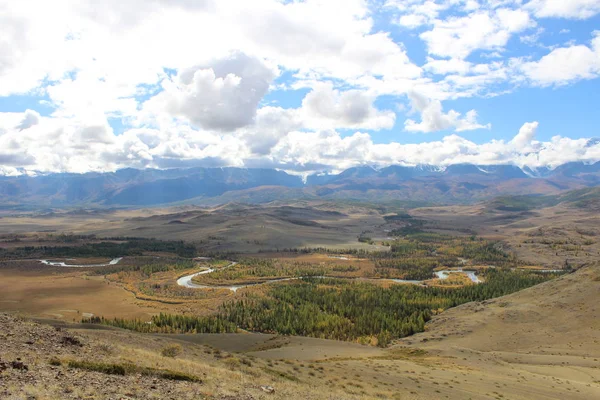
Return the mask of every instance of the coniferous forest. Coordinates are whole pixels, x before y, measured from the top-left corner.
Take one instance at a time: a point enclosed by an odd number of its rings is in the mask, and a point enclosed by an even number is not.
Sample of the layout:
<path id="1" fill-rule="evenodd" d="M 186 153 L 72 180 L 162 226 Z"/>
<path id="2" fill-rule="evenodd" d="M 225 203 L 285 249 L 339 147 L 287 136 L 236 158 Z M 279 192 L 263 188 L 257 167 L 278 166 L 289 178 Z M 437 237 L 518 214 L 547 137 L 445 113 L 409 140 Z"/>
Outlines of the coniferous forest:
<path id="1" fill-rule="evenodd" d="M 83 322 L 101 323 L 144 332 L 183 333 L 216 333 L 235 332 L 238 328 L 257 332 L 307 336 L 339 340 L 358 341 L 373 337 L 377 338 L 378 345 L 385 346 L 392 340 L 423 331 L 425 324 L 433 315 L 451 307 L 472 301 L 480 301 L 505 295 L 543 282 L 557 276 L 553 274 L 503 269 L 488 269 L 483 273 L 484 283 L 456 288 L 428 287 L 413 285 L 394 285 L 388 288 L 365 282 L 315 277 L 271 286 L 267 296 L 245 296 L 238 300 L 224 303 L 216 314 L 208 317 L 202 317 L 160 314 L 150 321 L 94 318 Z"/>

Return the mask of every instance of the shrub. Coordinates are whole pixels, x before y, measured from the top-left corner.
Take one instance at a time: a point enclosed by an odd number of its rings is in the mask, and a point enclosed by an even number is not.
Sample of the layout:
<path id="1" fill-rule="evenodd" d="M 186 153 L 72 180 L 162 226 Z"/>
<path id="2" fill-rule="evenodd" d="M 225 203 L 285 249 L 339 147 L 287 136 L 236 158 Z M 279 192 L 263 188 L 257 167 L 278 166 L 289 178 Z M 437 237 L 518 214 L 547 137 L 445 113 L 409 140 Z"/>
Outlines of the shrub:
<path id="1" fill-rule="evenodd" d="M 200 382 L 201 382 L 201 379 L 195 376 L 188 374 L 180 372 L 168 370 L 158 371 L 157 374 L 158 376 L 164 379 L 175 380 L 179 381 Z"/>
<path id="2" fill-rule="evenodd" d="M 73 368 L 115 375 L 125 375 L 134 373 L 138 373 L 145 376 L 151 376 L 164 379 L 182 381 L 197 382 L 201 382 L 201 379 L 193 375 L 181 372 L 169 370 L 165 370 L 135 366 L 137 365 L 127 363 L 123 364 L 108 364 L 84 361 L 71 360 L 67 362 L 68 367 Z"/>
<path id="3" fill-rule="evenodd" d="M 94 362 L 72 360 L 67 363 L 68 367 L 73 368 L 81 369 L 109 374 L 116 375 L 125 375 L 127 371 L 126 365 L 114 364 L 106 364 Z"/>
<path id="4" fill-rule="evenodd" d="M 182 349 L 181 345 L 177 344 L 173 344 L 165 347 L 161 350 L 161 352 L 162 356 L 167 357 L 175 358 L 176 357 L 182 353 Z"/>
<path id="5" fill-rule="evenodd" d="M 232 357 L 230 358 L 228 358 L 223 361 L 224 363 L 229 369 L 234 370 L 239 369 L 241 365 L 240 361 L 238 358 Z"/>

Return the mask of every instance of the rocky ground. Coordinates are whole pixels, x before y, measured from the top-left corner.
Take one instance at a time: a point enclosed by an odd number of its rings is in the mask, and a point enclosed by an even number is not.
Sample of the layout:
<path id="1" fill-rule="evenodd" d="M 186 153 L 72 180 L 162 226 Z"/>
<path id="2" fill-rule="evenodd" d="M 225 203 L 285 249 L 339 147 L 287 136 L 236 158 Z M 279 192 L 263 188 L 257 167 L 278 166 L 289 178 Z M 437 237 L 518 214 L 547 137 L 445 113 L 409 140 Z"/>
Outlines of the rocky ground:
<path id="1" fill-rule="evenodd" d="M 95 399 L 99 398 L 122 399 L 134 398 L 139 399 L 194 399 L 203 397 L 201 383 L 175 381 L 137 374 L 122 376 L 84 370 L 61 365 L 50 365 L 69 360 L 104 359 L 103 353 L 109 353 L 111 349 L 103 345 L 89 343 L 84 339 L 62 329 L 30 322 L 5 314 L 0 314 L 0 399 L 43 399 L 47 398 L 74 399 Z"/>

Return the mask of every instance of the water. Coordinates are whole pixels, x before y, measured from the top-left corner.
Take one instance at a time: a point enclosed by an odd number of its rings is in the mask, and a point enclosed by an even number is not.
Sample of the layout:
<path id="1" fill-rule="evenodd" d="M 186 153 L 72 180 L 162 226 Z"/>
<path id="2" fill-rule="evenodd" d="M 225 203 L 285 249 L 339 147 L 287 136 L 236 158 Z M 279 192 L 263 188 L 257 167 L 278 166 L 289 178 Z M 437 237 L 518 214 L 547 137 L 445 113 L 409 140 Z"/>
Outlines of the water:
<path id="1" fill-rule="evenodd" d="M 64 263 L 66 262 L 59 261 L 39 260 L 42 264 L 53 266 L 65 267 L 70 268 L 79 268 L 94 267 L 98 267 L 114 265 L 118 264 L 123 258 L 124 257 L 120 257 L 112 260 L 108 263 L 100 264 L 89 264 L 85 265 L 69 264 Z"/>
<path id="2" fill-rule="evenodd" d="M 265 284 L 302 279 L 304 277 L 281 278 L 266 280 L 261 282 L 238 285 L 199 285 L 192 282 L 193 278 L 197 276 L 211 273 L 216 270 L 210 268 L 190 275 L 181 277 L 177 281 L 177 285 L 193 289 L 227 289 L 236 292 L 238 290 L 243 288 Z M 450 273 L 457 272 L 466 274 L 472 282 L 477 283 L 481 282 L 474 271 L 464 271 L 460 268 L 455 270 L 450 270 L 436 271 L 435 274 L 438 279 L 445 280 L 450 276 Z M 424 281 L 418 280 L 386 279 L 376 279 L 369 279 L 372 280 L 388 280 L 397 283 L 402 283 L 419 285 L 423 285 Z M 365 278 L 351 278 L 331 277 L 334 279 L 362 280 Z M 234 262 L 223 268 L 227 268 L 236 264 L 238 264 Z M 315 278 L 328 278 L 324 276 L 312 277 Z"/>

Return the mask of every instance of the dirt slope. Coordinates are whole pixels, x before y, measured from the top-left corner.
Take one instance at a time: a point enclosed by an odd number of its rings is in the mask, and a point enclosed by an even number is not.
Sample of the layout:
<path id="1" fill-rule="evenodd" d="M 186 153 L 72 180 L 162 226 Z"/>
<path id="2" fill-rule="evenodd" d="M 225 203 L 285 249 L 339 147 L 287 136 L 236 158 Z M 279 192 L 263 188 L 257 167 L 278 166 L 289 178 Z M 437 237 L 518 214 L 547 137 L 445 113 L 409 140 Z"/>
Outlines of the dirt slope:
<path id="1" fill-rule="evenodd" d="M 566 352 L 575 355 L 600 357 L 600 267 L 600 263 L 585 267 L 578 271 L 560 278 L 507 296 L 478 303 L 470 303 L 451 309 L 436 317 L 428 325 L 427 332 L 406 339 L 406 342 L 435 342 L 426 346 L 432 348 L 465 347 L 479 351 L 550 352 Z"/>
<path id="2" fill-rule="evenodd" d="M 475 370 L 480 369 L 476 374 L 488 375 L 481 380 L 514 381 L 497 393 L 508 394 L 508 398 L 542 398 L 583 399 L 600 398 L 600 263 L 595 263 L 567 276 L 500 298 L 478 303 L 470 303 L 449 310 L 433 319 L 427 326 L 427 331 L 401 341 L 401 345 L 418 348 L 452 360 L 456 365 Z"/>

